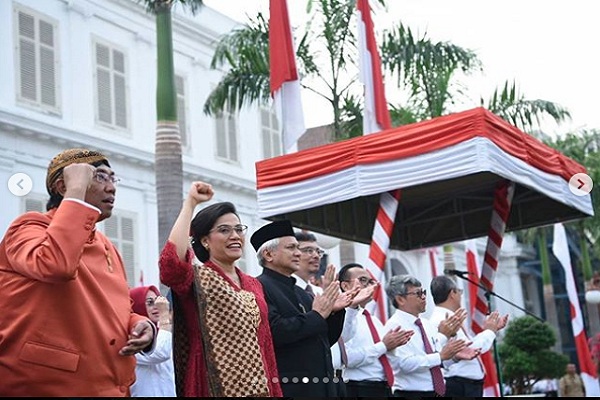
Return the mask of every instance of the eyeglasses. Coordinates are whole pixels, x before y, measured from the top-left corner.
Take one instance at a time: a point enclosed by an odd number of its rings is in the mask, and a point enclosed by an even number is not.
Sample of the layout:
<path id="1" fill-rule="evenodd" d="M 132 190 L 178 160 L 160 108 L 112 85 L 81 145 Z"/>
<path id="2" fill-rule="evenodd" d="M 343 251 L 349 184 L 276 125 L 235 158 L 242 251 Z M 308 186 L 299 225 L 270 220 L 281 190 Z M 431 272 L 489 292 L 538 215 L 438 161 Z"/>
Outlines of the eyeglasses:
<path id="1" fill-rule="evenodd" d="M 377 280 L 363 276 L 363 277 L 356 278 L 363 286 L 374 285 L 378 284 Z"/>
<path id="2" fill-rule="evenodd" d="M 316 254 L 320 257 L 321 257 L 325 254 L 324 250 L 317 248 L 311 247 L 307 247 L 299 248 L 301 247 L 297 248 L 303 253 L 312 256 Z"/>
<path id="3" fill-rule="evenodd" d="M 463 291 L 463 289 L 458 288 L 454 288 L 453 290 L 458 293 L 462 295 Z"/>
<path id="4" fill-rule="evenodd" d="M 234 230 L 239 236 L 245 235 L 246 231 L 247 233 L 248 226 L 240 224 L 238 225 L 233 226 L 227 225 L 220 225 L 215 228 L 212 229 L 208 232 L 212 232 L 215 231 L 225 236 L 230 236 Z"/>
<path id="5" fill-rule="evenodd" d="M 154 306 L 155 304 L 156 298 L 148 298 L 150 299 L 146 299 L 145 304 L 148 306 Z"/>
<path id="6" fill-rule="evenodd" d="M 414 296 L 421 297 L 425 297 L 427 292 L 427 290 L 420 290 L 412 292 L 408 292 L 405 294 L 401 296 L 403 296 L 416 295 Z"/>
<path id="7" fill-rule="evenodd" d="M 97 182 L 104 184 L 106 184 L 110 182 L 115 186 L 120 182 L 120 178 L 116 177 L 115 175 L 111 175 L 107 172 L 95 170 L 93 177 Z"/>

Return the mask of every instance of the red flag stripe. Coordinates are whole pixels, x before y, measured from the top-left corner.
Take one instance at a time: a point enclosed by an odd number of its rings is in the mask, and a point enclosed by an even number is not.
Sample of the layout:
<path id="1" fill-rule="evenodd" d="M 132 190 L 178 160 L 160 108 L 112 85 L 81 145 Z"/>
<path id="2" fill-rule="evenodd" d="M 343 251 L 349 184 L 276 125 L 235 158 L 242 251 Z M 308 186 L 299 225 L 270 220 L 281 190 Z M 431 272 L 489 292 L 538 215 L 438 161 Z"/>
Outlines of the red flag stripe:
<path id="1" fill-rule="evenodd" d="M 373 93 L 375 109 L 376 121 L 381 130 L 391 128 L 391 120 L 387 106 L 384 87 L 380 58 L 376 41 L 374 34 L 374 26 L 371 15 L 371 12 L 368 0 L 357 0 L 357 8 L 362 18 L 364 25 L 366 49 L 370 57 L 373 86 Z"/>
<path id="2" fill-rule="evenodd" d="M 284 82 L 289 81 L 297 80 L 298 76 L 295 59 L 295 54 L 291 34 L 291 30 L 287 5 L 286 0 L 270 0 L 269 39 L 269 46 L 270 50 L 269 54 L 270 68 L 270 88 L 272 96 L 282 86 Z"/>

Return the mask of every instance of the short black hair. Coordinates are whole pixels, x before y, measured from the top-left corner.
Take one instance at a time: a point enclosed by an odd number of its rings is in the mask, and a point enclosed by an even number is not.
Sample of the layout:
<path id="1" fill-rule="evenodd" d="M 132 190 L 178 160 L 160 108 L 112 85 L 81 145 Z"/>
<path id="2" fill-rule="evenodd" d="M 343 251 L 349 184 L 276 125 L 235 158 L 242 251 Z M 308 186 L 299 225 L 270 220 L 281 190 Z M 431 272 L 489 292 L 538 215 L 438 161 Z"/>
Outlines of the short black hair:
<path id="1" fill-rule="evenodd" d="M 295 232 L 296 241 L 312 242 L 316 242 L 317 240 L 316 236 L 314 234 L 307 232 L 301 231 Z"/>
<path id="2" fill-rule="evenodd" d="M 208 261 L 210 255 L 208 251 L 201 245 L 201 239 L 209 234 L 217 219 L 226 214 L 232 213 L 239 217 L 239 216 L 235 207 L 231 202 L 221 202 L 210 205 L 198 212 L 191 222 L 190 227 L 190 234 L 192 237 L 192 248 L 197 258 L 202 262 Z"/>
<path id="3" fill-rule="evenodd" d="M 341 268 L 338 274 L 338 280 L 341 282 L 348 281 L 348 278 L 350 274 L 349 270 L 353 268 L 359 268 L 364 269 L 364 268 L 361 264 L 355 263 L 348 263 Z"/>

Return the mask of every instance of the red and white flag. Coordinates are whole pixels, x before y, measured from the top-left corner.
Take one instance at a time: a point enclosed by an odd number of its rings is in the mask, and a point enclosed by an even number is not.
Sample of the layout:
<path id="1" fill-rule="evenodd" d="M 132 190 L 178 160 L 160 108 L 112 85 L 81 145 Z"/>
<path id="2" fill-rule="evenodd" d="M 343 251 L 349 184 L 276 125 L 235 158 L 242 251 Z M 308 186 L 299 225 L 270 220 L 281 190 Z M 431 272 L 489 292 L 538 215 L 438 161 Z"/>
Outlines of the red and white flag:
<path id="1" fill-rule="evenodd" d="M 376 40 L 374 34 L 374 25 L 371 16 L 370 8 L 368 0 L 357 0 L 358 24 L 359 54 L 359 78 L 364 86 L 364 97 L 363 134 L 368 134 L 391 128 L 391 121 L 387 104 L 384 87 L 381 68 L 381 63 Z"/>
<path id="2" fill-rule="evenodd" d="M 391 128 L 391 122 L 385 96 L 381 70 L 381 64 L 374 33 L 373 24 L 368 0 L 357 0 L 359 51 L 359 77 L 364 86 L 365 102 L 363 120 L 363 134 L 368 134 Z M 400 191 L 396 190 L 381 195 L 379 208 L 375 224 L 366 268 L 373 277 L 380 283 L 373 297 L 374 301 L 368 304 L 369 311 L 385 323 L 388 315 L 388 300 L 384 289 L 385 285 L 385 277 L 384 270 L 386 257 L 392 233 L 400 195 Z"/>
<path id="3" fill-rule="evenodd" d="M 566 233 L 563 224 L 554 224 L 554 237 L 552 249 L 553 253 L 564 268 L 566 283 L 566 287 L 570 303 L 570 310 L 572 326 L 575 342 L 579 365 L 580 374 L 584 384 L 587 397 L 596 397 L 600 396 L 600 387 L 598 381 L 598 376 L 590 353 L 584 328 L 584 325 L 572 268 Z"/>
<path id="4" fill-rule="evenodd" d="M 301 98 L 300 83 L 296 66 L 295 51 L 286 0 L 270 0 L 269 37 L 270 81 L 270 89 L 278 119 L 282 126 L 282 134 L 283 148 L 286 153 L 293 151 L 297 141 L 305 131 L 304 118 Z"/>

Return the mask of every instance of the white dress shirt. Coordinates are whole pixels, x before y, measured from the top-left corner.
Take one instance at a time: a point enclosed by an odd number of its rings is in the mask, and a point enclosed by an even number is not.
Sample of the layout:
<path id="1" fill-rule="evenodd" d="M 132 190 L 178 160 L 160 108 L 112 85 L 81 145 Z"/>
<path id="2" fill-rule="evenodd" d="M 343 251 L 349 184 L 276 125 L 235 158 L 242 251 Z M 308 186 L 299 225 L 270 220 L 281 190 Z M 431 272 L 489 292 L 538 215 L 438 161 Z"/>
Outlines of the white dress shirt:
<path id="1" fill-rule="evenodd" d="M 156 340 L 156 346 L 154 350 L 151 354 L 143 353 L 135 353 L 137 363 L 135 371 L 136 375 L 136 380 L 130 389 L 132 397 L 176 397 L 172 353 L 172 333 L 159 328 Z"/>
<path id="2" fill-rule="evenodd" d="M 438 333 L 437 328 L 430 321 L 425 318 L 420 318 L 426 334 L 429 339 L 431 345 L 435 352 L 431 354 L 426 353 L 419 327 L 415 323 L 417 318 L 411 314 L 397 309 L 385 325 L 386 332 L 399 326 L 403 329 L 413 330 L 415 332 L 410 339 L 405 345 L 397 347 L 394 351 L 397 358 L 396 362 L 393 366 L 395 377 L 392 391 L 398 390 L 409 391 L 432 391 L 434 390 L 430 367 L 437 366 L 442 364 L 439 352 L 442 347 L 446 344 L 447 338 L 442 334 Z"/>
<path id="3" fill-rule="evenodd" d="M 346 342 L 346 347 L 348 358 L 348 364 L 343 376 L 345 380 L 362 381 L 386 381 L 384 370 L 379 357 L 386 353 L 392 367 L 395 363 L 395 357 L 393 352 L 388 352 L 384 343 L 381 341 L 375 344 L 364 313 L 364 309 L 359 308 L 358 315 L 356 319 L 356 331 L 354 335 L 350 340 Z M 380 320 L 375 315 L 371 317 L 380 340 L 384 337 L 387 332 Z"/>
<path id="4" fill-rule="evenodd" d="M 323 289 L 318 286 L 314 285 L 309 282 L 306 281 L 297 275 L 296 274 L 292 274 L 292 275 L 296 280 L 296 285 L 300 287 L 301 289 L 306 290 L 306 287 L 309 286 L 311 287 L 312 291 L 315 295 L 317 294 L 321 294 L 323 293 Z"/>
<path id="5" fill-rule="evenodd" d="M 444 373 L 444 377 L 459 377 L 476 380 L 484 379 L 484 372 L 478 358 L 470 360 L 462 360 L 458 362 L 445 364 Z M 473 337 L 468 336 L 464 329 L 458 329 L 456 338 L 468 341 L 472 341 L 471 348 L 480 348 L 482 353 L 487 352 L 491 347 L 497 335 L 492 330 L 485 330 Z M 438 326 L 440 322 L 446 319 L 446 315 L 451 316 L 455 313 L 447 308 L 436 306 L 433 311 L 430 320 L 434 326 Z"/>

